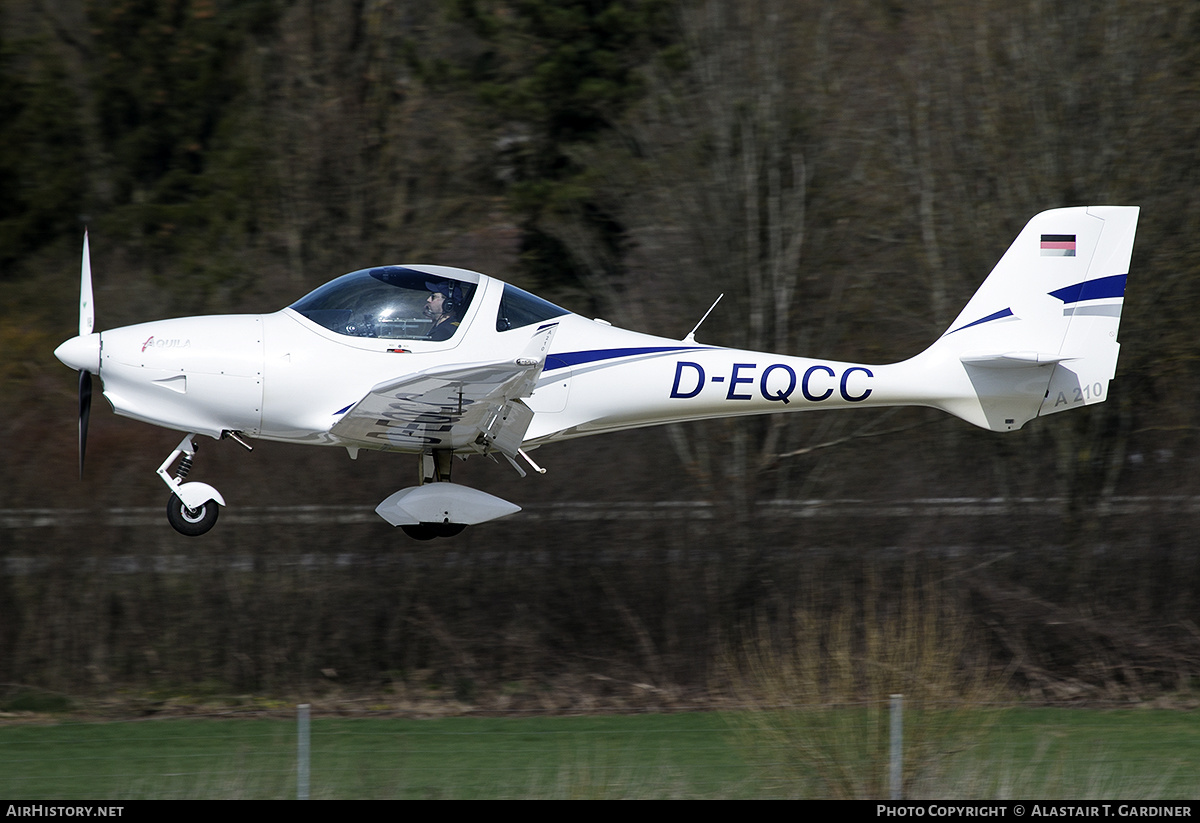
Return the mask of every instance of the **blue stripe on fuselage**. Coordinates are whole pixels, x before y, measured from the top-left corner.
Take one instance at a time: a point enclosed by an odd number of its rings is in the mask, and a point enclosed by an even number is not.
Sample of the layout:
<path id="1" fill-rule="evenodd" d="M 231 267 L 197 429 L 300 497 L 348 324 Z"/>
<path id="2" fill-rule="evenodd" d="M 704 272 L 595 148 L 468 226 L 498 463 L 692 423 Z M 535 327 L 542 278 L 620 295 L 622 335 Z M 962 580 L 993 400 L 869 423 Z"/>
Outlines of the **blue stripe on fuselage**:
<path id="1" fill-rule="evenodd" d="M 696 350 L 708 347 L 701 347 L 679 346 L 680 347 L 647 347 L 604 349 L 552 354 L 547 357 L 543 372 L 549 372 L 557 369 L 570 367 L 593 362 L 649 354 L 655 354 Z"/>

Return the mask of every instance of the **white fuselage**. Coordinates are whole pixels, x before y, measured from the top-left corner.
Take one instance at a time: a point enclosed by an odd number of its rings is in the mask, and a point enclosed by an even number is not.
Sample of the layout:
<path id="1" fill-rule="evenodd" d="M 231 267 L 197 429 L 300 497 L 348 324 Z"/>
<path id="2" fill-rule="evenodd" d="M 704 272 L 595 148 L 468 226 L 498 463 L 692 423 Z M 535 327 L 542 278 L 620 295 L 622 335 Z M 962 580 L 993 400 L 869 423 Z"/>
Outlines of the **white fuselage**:
<path id="1" fill-rule="evenodd" d="M 345 411 L 378 384 L 450 362 L 473 363 L 518 356 L 529 338 L 528 330 L 495 331 L 489 321 L 488 298 L 491 283 L 456 341 L 397 341 L 342 336 L 319 326 L 289 309 L 265 315 L 231 315 L 169 319 L 102 332 L 100 372 L 106 397 L 118 414 L 172 429 L 218 437 L 228 431 L 275 441 L 421 452 L 374 440 L 350 441 L 329 431 Z M 575 315 L 562 316 L 536 390 L 525 402 L 536 413 L 524 440 L 530 446 L 599 433 L 686 420 L 822 408 L 933 404 L 945 407 L 953 395 L 972 396 L 965 384 L 960 392 L 949 392 L 944 376 L 937 387 L 917 375 L 923 369 L 915 361 L 879 366 L 719 348 L 631 332 Z"/>
<path id="2" fill-rule="evenodd" d="M 814 409 L 904 405 L 929 405 L 996 432 L 1017 429 L 1034 416 L 1103 401 L 1116 357 L 1116 330 L 1137 209 L 1098 210 L 1116 226 L 1092 265 L 1080 257 L 1045 257 L 1046 230 L 1071 230 L 1079 243 L 1099 243 L 1092 209 L 1050 211 L 1032 221 L 954 325 L 925 352 L 897 364 L 870 365 L 728 349 L 632 332 L 569 313 L 486 275 L 434 265 L 365 270 L 333 281 L 291 307 L 271 314 L 197 317 L 165 320 L 91 334 L 82 333 L 59 348 L 59 358 L 78 369 L 99 373 L 116 413 L 172 429 L 218 437 L 227 432 L 280 441 L 412 452 L 489 450 L 487 443 L 441 438 L 434 405 L 426 425 L 422 396 L 393 388 L 405 378 L 457 367 L 467 370 L 530 362 L 526 349 L 537 334 L 554 327 L 535 388 L 497 402 L 496 410 L 523 404 L 534 413 L 517 442 L 531 446 L 603 432 L 696 419 Z M 408 278 L 421 300 L 425 289 L 450 290 L 462 303 L 454 335 L 443 341 L 421 336 L 420 319 L 358 300 L 389 277 Z M 380 412 L 350 411 L 377 389 Z M 1090 371 L 1080 372 L 1085 354 L 1104 351 Z M 399 404 L 395 425 L 385 419 L 390 404 Z"/>

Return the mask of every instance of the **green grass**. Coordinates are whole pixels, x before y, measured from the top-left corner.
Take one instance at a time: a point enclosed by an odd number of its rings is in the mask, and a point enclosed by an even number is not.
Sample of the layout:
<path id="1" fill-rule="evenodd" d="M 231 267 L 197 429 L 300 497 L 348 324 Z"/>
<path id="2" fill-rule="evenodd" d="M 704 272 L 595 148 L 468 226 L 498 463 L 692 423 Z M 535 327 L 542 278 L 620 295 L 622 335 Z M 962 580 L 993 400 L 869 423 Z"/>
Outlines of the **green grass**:
<path id="1" fill-rule="evenodd" d="M 427 720 L 375 719 L 317 719 L 312 722 L 311 793 L 312 798 L 449 798 L 746 797 L 747 769 L 729 743 L 726 723 L 718 714 L 695 714 L 570 718 L 458 718 Z M 68 723 L 52 726 L 13 726 L 0 728 L 0 797 L 28 799 L 119 798 L 295 798 L 296 723 L 276 720 L 167 720 L 124 723 Z"/>
<path id="2" fill-rule="evenodd" d="M 1006 712 L 1000 722 L 968 756 L 958 758 L 943 777 L 938 796 L 946 799 L 981 797 L 1004 799 L 1031 798 L 1052 800 L 1116 798 L 1134 800 L 1200 798 L 1200 715 L 1192 711 L 1142 710 L 1023 709 Z"/>
<path id="3" fill-rule="evenodd" d="M 773 758 L 768 738 L 756 739 L 744 714 L 697 713 L 569 718 L 317 719 L 312 722 L 311 797 L 322 798 L 721 798 L 792 794 L 785 757 Z M 296 725 L 288 720 L 185 720 L 0 726 L 0 797 L 35 800 L 174 798 L 294 798 Z M 1136 799 L 1196 797 L 1200 790 L 1200 717 L 1188 711 L 1009 710 L 972 746 L 951 754 L 939 775 L 921 786 L 920 795 L 931 798 Z"/>

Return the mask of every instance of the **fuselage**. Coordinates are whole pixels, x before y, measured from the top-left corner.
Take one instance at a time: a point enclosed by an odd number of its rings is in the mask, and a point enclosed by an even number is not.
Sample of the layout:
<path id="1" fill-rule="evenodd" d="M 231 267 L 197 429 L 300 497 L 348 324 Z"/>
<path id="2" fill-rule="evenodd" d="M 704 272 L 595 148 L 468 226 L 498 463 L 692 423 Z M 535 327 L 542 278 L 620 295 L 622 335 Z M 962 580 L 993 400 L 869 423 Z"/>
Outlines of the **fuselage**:
<path id="1" fill-rule="evenodd" d="M 321 288 L 291 307 L 269 314 L 190 317 L 155 321 L 94 334 L 104 394 L 116 413 L 163 427 L 219 438 L 228 432 L 275 441 L 415 452 L 428 450 L 437 437 L 355 439 L 331 431 L 345 413 L 380 384 L 440 367 L 518 359 L 538 326 L 553 322 L 557 327 L 534 392 L 522 401 L 535 413 L 523 440 L 528 447 L 592 434 L 688 420 L 820 408 L 849 408 L 882 405 L 947 405 L 971 392 L 960 363 L 930 364 L 930 355 L 891 365 L 869 365 L 721 348 L 638 333 L 572 314 L 495 279 L 459 269 L 408 266 L 353 273 Z M 358 299 L 353 276 L 392 270 L 430 279 L 425 289 L 453 280 L 467 292 L 454 335 L 444 340 L 428 339 L 416 309 L 383 309 Z M 920 374 L 938 365 L 963 372 L 962 391 L 948 391 L 944 379 L 935 392 Z M 89 362 L 94 353 L 77 341 L 75 359 Z M 60 358 L 77 368 L 88 368 L 63 355 L 71 341 L 60 349 Z M 350 277 L 340 291 L 330 287 Z M 366 284 L 377 288 L 378 274 Z"/>

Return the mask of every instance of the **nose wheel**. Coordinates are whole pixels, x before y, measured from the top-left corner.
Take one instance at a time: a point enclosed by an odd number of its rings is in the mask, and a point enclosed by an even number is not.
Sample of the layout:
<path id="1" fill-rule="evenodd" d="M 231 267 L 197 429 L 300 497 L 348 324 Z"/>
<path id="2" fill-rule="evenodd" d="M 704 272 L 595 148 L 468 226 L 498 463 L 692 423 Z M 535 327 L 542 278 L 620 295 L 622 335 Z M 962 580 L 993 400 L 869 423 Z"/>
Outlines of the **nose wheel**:
<path id="1" fill-rule="evenodd" d="M 172 494 L 167 504 L 167 518 L 171 526 L 180 533 L 187 536 L 199 536 L 209 531 L 216 523 L 219 513 L 219 505 L 211 499 L 195 508 L 189 508 L 176 494 Z"/>

